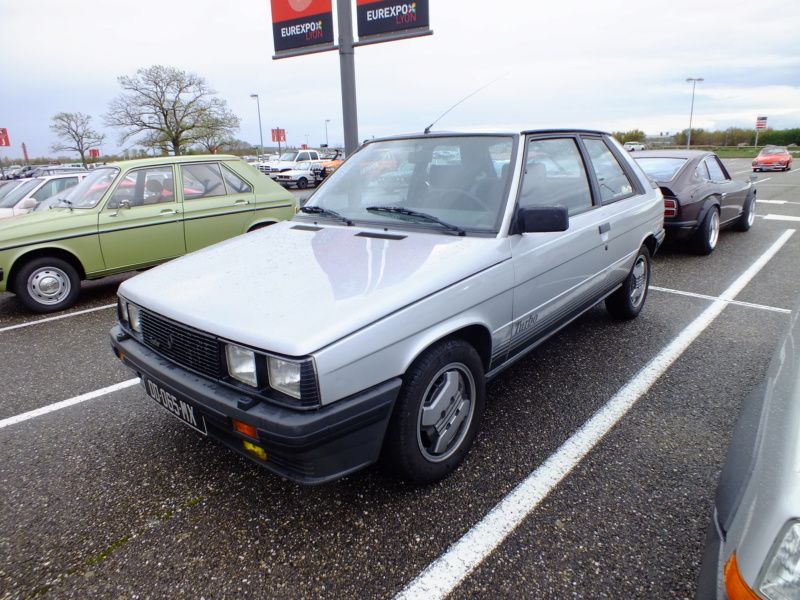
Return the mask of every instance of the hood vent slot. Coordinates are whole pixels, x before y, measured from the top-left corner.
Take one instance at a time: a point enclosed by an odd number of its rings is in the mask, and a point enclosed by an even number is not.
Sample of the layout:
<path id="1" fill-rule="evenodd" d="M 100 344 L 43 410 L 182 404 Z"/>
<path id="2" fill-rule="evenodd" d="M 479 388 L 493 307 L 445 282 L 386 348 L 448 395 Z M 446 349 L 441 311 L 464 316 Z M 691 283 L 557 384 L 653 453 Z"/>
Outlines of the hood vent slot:
<path id="1" fill-rule="evenodd" d="M 295 225 L 290 229 L 296 230 L 314 232 L 320 231 L 324 228 L 320 227 L 314 226 L 299 225 Z"/>
<path id="2" fill-rule="evenodd" d="M 405 239 L 407 236 L 403 235 L 383 233 L 364 232 L 360 232 L 354 237 L 363 237 L 376 239 L 389 240 L 394 240 L 396 241 Z"/>

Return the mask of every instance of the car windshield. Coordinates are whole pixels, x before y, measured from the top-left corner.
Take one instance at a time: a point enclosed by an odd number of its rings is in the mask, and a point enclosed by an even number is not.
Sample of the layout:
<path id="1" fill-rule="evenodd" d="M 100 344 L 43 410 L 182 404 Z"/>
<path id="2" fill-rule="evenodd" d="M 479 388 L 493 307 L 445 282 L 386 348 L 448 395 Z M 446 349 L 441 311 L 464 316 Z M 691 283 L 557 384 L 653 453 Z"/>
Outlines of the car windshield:
<path id="1" fill-rule="evenodd" d="M 280 156 L 280 161 L 294 161 L 298 153 L 296 152 L 287 152 Z"/>
<path id="2" fill-rule="evenodd" d="M 761 151 L 759 155 L 778 155 L 787 154 L 787 149 L 776 147 L 778 148 L 766 148 Z"/>
<path id="3" fill-rule="evenodd" d="M 0 198 L 4 197 L 13 190 L 23 183 L 22 181 L 16 180 L 11 180 L 0 183 Z"/>
<path id="4" fill-rule="evenodd" d="M 339 167 L 309 200 L 303 210 L 315 212 L 315 219 L 329 211 L 343 220 L 371 223 L 383 228 L 395 226 L 422 228 L 439 232 L 496 233 L 503 217 L 510 178 L 508 165 L 514 162 L 515 140 L 513 136 L 474 135 L 445 137 L 436 136 L 372 142 L 363 147 Z"/>
<path id="5" fill-rule="evenodd" d="M 43 180 L 39 178 L 34 178 L 27 180 L 4 196 L 0 202 L 0 208 L 12 208 L 31 191 L 39 185 Z"/>
<path id="6" fill-rule="evenodd" d="M 69 204 L 72 208 L 94 208 L 100 201 L 105 193 L 118 175 L 119 169 L 115 167 L 103 167 L 94 170 L 71 190 L 68 198 Z"/>
<path id="7" fill-rule="evenodd" d="M 688 159 L 683 158 L 649 157 L 643 158 L 635 157 L 636 161 L 642 169 L 648 176 L 656 181 L 665 182 L 672 181 Z"/>

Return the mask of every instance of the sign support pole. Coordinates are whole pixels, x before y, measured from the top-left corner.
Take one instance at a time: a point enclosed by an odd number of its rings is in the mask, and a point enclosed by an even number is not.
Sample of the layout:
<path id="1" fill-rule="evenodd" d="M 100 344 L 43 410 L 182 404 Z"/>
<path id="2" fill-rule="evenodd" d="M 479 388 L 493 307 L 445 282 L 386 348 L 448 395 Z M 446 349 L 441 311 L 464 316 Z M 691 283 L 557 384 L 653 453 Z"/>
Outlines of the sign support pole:
<path id="1" fill-rule="evenodd" d="M 359 147 L 356 87 L 355 76 L 354 45 L 351 0 L 337 0 L 337 10 L 339 41 L 340 69 L 343 123 L 345 142 L 345 153 L 347 157 Z"/>

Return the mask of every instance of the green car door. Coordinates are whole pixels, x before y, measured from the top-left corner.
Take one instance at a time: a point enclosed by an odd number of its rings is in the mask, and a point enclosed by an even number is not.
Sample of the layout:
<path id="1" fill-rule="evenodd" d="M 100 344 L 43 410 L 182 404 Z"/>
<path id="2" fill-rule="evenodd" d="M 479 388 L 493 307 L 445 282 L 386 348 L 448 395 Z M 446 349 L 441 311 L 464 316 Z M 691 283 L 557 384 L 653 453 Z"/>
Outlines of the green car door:
<path id="1" fill-rule="evenodd" d="M 245 232 L 255 215 L 255 197 L 253 186 L 223 164 L 215 161 L 179 165 L 182 188 L 184 217 L 184 232 L 187 252 L 191 252 Z"/>
<path id="2" fill-rule="evenodd" d="M 98 230 L 106 271 L 121 271 L 157 264 L 186 253 L 183 226 L 183 211 L 181 202 L 174 192 L 174 177 L 173 166 L 158 166 L 131 170 L 121 175 L 98 217 Z"/>

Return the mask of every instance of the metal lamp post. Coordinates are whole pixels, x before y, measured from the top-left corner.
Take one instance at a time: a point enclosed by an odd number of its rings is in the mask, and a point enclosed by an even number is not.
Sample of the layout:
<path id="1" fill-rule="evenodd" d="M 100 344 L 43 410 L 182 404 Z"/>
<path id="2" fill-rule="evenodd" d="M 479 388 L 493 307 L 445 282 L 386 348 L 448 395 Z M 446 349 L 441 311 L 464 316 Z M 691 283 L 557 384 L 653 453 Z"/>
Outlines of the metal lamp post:
<path id="1" fill-rule="evenodd" d="M 692 98 L 690 112 L 690 116 L 689 129 L 687 139 L 687 151 L 690 147 L 691 135 L 692 128 L 693 106 L 694 102 L 695 90 L 696 83 L 705 81 L 703 78 L 687 78 L 685 82 L 692 82 L 693 86 L 692 94 Z"/>
<path id="2" fill-rule="evenodd" d="M 326 119 L 325 122 L 325 134 L 326 146 L 327 148 L 329 143 L 328 138 L 328 124 L 331 120 L 330 119 Z"/>
<path id="3" fill-rule="evenodd" d="M 260 102 L 258 94 L 251 94 L 250 97 L 256 99 L 257 103 L 258 115 L 259 121 L 260 143 L 260 147 L 262 154 L 264 149 L 263 138 L 263 131 L 261 123 Z M 257 151 L 257 160 L 260 161 L 260 157 Z"/>

